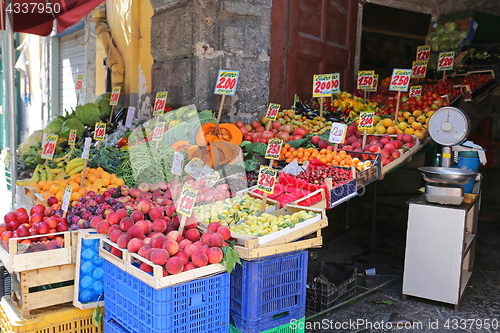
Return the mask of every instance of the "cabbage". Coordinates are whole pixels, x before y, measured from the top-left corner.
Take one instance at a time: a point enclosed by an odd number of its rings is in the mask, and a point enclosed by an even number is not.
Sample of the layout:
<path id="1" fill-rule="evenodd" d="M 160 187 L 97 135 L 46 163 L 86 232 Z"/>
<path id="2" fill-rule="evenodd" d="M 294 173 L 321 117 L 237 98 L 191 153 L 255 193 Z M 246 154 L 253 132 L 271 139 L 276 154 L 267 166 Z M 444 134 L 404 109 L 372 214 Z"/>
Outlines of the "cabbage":
<path id="1" fill-rule="evenodd" d="M 431 43 L 431 51 L 439 51 L 439 42 L 435 41 Z"/>
<path id="2" fill-rule="evenodd" d="M 449 37 L 450 41 L 455 41 L 459 40 L 459 31 L 453 31 L 449 33 Z"/>
<path id="3" fill-rule="evenodd" d="M 438 25 L 437 30 L 437 32 L 439 35 L 445 33 L 446 31 L 446 26 L 444 25 Z"/>
<path id="4" fill-rule="evenodd" d="M 65 121 L 63 125 L 62 126 L 62 131 L 60 135 L 60 137 L 64 138 L 68 138 L 70 133 L 71 128 L 72 129 L 76 129 L 77 131 L 77 135 L 76 133 L 77 138 L 82 136 L 86 129 L 82 122 L 77 118 L 73 117 Z"/>
<path id="5" fill-rule="evenodd" d="M 76 117 L 85 125 L 90 126 L 94 125 L 95 123 L 100 121 L 100 113 L 99 106 L 96 104 L 92 103 L 88 103 L 86 104 L 77 106 L 75 112 Z"/>
<path id="6" fill-rule="evenodd" d="M 99 105 L 100 114 L 100 118 L 103 119 L 111 114 L 112 106 L 108 104 L 110 103 L 111 93 L 108 92 L 101 95 L 96 99 L 95 104 Z"/>
<path id="7" fill-rule="evenodd" d="M 444 33 L 440 35 L 439 36 L 439 42 L 445 41 L 446 40 L 450 40 L 450 35 L 448 33 Z"/>
<path id="8" fill-rule="evenodd" d="M 428 37 L 429 41 L 434 42 L 432 41 L 437 41 L 438 39 L 438 34 L 435 32 L 431 32 Z"/>
<path id="9" fill-rule="evenodd" d="M 63 122 L 63 120 L 56 116 L 48 123 L 45 129 L 48 129 L 51 134 L 58 134 L 60 133 Z"/>
<path id="10" fill-rule="evenodd" d="M 464 39 L 468 36 L 469 30 L 470 29 L 464 29 L 466 30 L 461 30 L 459 33 L 459 37 L 462 41 Z"/>
<path id="11" fill-rule="evenodd" d="M 444 41 L 442 41 L 439 46 L 439 50 L 442 51 L 448 51 L 452 49 L 452 46 L 450 41 L 446 40 Z"/>
<path id="12" fill-rule="evenodd" d="M 449 22 L 444 26 L 446 26 L 446 30 L 449 32 L 457 30 L 459 30 L 459 26 L 457 22 Z"/>

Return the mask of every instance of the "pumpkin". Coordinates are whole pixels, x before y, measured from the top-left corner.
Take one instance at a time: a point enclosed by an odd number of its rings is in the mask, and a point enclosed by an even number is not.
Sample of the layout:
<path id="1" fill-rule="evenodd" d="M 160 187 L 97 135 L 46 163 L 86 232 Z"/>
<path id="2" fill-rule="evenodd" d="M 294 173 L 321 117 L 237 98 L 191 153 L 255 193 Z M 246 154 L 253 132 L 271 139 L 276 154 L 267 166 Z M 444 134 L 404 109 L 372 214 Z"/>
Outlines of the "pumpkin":
<path id="1" fill-rule="evenodd" d="M 242 141 L 243 137 L 241 132 L 237 126 L 233 124 L 229 123 L 225 123 L 219 124 L 217 131 L 217 135 L 214 135 L 215 123 L 207 122 L 201 126 L 196 135 L 196 143 L 200 146 L 205 146 L 208 144 L 219 141 L 230 142 L 239 145 Z"/>
<path id="2" fill-rule="evenodd" d="M 220 165 L 229 163 L 232 164 L 243 161 L 243 157 L 241 149 L 239 146 L 230 142 L 218 141 L 210 144 L 210 151 L 211 151 L 214 164 L 214 168 L 218 168 Z"/>
<path id="3" fill-rule="evenodd" d="M 178 152 L 182 152 L 187 151 L 190 147 L 190 146 L 189 142 L 185 140 L 180 140 L 182 141 L 178 141 L 171 145 L 171 148 Z"/>

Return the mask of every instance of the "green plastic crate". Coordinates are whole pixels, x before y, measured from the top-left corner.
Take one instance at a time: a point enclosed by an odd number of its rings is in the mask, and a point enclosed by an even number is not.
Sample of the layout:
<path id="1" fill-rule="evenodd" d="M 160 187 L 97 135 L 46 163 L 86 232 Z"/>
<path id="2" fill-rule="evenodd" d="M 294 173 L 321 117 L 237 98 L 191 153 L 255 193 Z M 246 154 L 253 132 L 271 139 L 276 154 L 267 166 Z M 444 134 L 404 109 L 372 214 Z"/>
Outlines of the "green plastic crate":
<path id="1" fill-rule="evenodd" d="M 5 166 L 5 175 L 7 186 L 7 188 L 10 192 L 11 188 L 11 174 L 10 170 L 8 166 Z"/>
<path id="2" fill-rule="evenodd" d="M 301 333 L 305 332 L 305 318 L 300 319 L 296 321 L 297 322 L 286 324 L 260 333 Z M 230 333 L 246 333 L 239 331 L 231 322 L 230 329 Z"/>

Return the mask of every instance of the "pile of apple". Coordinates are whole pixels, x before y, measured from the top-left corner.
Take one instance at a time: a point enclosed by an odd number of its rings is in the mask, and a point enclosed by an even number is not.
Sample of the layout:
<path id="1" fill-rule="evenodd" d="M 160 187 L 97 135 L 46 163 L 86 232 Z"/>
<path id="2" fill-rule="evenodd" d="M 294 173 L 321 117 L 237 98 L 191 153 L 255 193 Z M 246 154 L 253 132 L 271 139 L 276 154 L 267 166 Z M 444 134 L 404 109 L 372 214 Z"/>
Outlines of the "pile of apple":
<path id="1" fill-rule="evenodd" d="M 244 124 L 241 120 L 235 123 L 239 128 L 245 141 L 250 141 L 253 143 L 261 142 L 267 144 L 269 139 L 276 138 L 281 139 L 285 142 L 302 139 L 309 133 L 304 127 L 297 127 L 291 124 L 284 124 L 279 121 L 275 121 L 268 124 L 269 120 L 262 116 L 261 121 L 253 121 L 252 124 Z M 268 130 L 263 126 L 267 126 Z"/>
<path id="2" fill-rule="evenodd" d="M 20 242 L 25 248 L 22 252 L 35 252 L 45 250 L 49 250 L 62 247 L 64 244 L 64 237 L 53 235 L 54 233 L 68 231 L 68 221 L 63 216 L 60 203 L 59 205 L 56 198 L 49 198 L 48 202 L 53 204 L 48 208 L 40 204 L 31 208 L 29 213 L 23 208 L 19 208 L 9 213 L 4 216 L 4 223 L 0 224 L 0 238 L 5 248 L 8 249 L 9 238 L 16 238 L 41 235 L 41 237 L 25 239 Z"/>
<path id="3" fill-rule="evenodd" d="M 129 188 L 128 186 L 124 185 L 120 187 L 120 195 L 117 199 L 124 206 L 119 208 L 132 209 L 137 209 L 140 202 L 145 200 L 149 201 L 151 206 L 168 206 L 173 204 L 172 197 L 172 193 L 174 190 L 174 179 L 170 183 L 160 182 L 157 184 L 143 182 L 139 184 L 137 188 Z M 177 187 L 177 197 L 180 196 L 182 189 L 182 185 L 179 183 Z"/>

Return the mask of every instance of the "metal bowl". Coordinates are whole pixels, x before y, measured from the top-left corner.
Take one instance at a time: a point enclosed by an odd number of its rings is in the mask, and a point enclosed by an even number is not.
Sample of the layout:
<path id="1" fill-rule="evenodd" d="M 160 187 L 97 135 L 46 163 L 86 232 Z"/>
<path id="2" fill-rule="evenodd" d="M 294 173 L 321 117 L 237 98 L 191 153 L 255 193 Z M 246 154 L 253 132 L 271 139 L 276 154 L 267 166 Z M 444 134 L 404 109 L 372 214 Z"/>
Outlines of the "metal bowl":
<path id="1" fill-rule="evenodd" d="M 435 167 L 421 167 L 417 169 L 422 172 L 423 179 L 429 182 L 434 182 L 452 184 L 464 185 L 468 183 L 476 174 L 476 172 L 464 169 L 455 168 Z"/>

